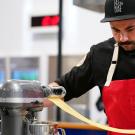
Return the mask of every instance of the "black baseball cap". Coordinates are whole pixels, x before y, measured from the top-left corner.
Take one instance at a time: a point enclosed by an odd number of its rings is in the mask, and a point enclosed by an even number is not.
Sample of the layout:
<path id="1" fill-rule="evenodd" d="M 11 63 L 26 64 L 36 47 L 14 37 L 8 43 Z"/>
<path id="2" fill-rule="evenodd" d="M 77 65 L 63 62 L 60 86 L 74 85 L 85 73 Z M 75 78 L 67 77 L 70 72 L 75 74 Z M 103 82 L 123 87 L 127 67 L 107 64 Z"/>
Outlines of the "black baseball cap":
<path id="1" fill-rule="evenodd" d="M 105 17 L 100 21 L 103 22 L 108 22 L 121 20 L 134 19 L 135 19 L 135 0 L 106 0 L 105 7 Z"/>

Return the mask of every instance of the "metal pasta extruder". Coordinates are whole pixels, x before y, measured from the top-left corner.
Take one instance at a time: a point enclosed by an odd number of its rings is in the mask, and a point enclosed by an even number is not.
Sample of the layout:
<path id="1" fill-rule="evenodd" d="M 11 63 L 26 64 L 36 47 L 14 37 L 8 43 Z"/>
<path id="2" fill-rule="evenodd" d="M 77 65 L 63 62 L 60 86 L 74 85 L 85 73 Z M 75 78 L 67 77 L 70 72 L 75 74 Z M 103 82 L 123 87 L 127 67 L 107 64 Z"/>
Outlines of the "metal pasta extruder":
<path id="1" fill-rule="evenodd" d="M 43 102 L 44 98 L 51 96 L 65 97 L 66 91 L 63 86 L 55 87 L 49 87 L 43 86 L 39 81 L 35 81 L 15 80 L 10 80 L 2 84 L 0 91 L 0 105 L 1 125 L 1 135 L 59 135 L 57 128 L 53 122 L 42 122 L 36 121 L 34 120 L 36 112 L 41 111 L 42 111 L 43 107 Z"/>

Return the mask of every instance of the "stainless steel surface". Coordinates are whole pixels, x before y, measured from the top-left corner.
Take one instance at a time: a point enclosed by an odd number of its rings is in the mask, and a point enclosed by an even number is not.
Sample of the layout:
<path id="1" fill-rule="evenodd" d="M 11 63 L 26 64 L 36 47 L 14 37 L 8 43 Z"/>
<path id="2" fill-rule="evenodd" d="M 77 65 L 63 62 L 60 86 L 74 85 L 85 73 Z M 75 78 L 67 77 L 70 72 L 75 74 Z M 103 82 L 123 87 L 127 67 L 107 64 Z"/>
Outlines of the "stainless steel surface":
<path id="1" fill-rule="evenodd" d="M 31 81 L 27 80 L 9 80 L 4 83 L 3 84 L 1 88 L 0 95 L 0 97 L 4 99 L 7 98 L 42 98 L 44 97 L 43 92 L 43 88 L 42 90 L 41 84 L 40 82 L 35 80 Z"/>
<path id="2" fill-rule="evenodd" d="M 56 124 L 55 124 L 51 122 L 34 122 L 31 124 L 29 124 L 29 127 L 30 135 L 58 135 L 57 131 Z"/>
<path id="3" fill-rule="evenodd" d="M 30 103 L 40 101 L 38 102 L 43 102 L 43 98 L 0 98 L 0 102 L 3 103 Z"/>
<path id="4" fill-rule="evenodd" d="M 59 135 L 57 134 L 53 134 L 56 132 L 56 128 L 54 124 L 50 123 L 44 123 L 46 122 L 41 123 L 33 122 L 36 115 L 36 112 L 41 111 L 43 108 L 43 103 L 44 97 L 53 96 L 64 96 L 66 92 L 64 88 L 62 87 L 48 87 L 44 86 L 38 81 L 18 80 L 8 80 L 10 81 L 5 82 L 0 89 L 0 110 L 2 123 L 1 130 L 1 135 Z M 29 134 L 29 130 L 28 125 L 29 125 L 31 133 L 32 134 Z"/>
<path id="5" fill-rule="evenodd" d="M 99 12 L 104 12 L 104 8 L 105 0 L 74 0 L 73 3 L 77 6 L 90 10 L 91 10 Z"/>

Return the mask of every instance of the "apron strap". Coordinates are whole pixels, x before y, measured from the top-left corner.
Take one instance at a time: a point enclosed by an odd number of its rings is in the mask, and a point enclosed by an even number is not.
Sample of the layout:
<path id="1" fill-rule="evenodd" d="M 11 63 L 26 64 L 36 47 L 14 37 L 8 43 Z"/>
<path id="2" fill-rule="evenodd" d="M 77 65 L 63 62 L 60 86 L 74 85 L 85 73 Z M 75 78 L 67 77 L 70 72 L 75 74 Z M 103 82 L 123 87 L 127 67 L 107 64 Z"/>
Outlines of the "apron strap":
<path id="1" fill-rule="evenodd" d="M 108 72 L 106 81 L 105 86 L 109 86 L 112 80 L 113 75 L 115 70 L 118 58 L 119 48 L 118 44 L 116 43 L 114 46 L 114 48 L 112 60 L 110 67 Z"/>

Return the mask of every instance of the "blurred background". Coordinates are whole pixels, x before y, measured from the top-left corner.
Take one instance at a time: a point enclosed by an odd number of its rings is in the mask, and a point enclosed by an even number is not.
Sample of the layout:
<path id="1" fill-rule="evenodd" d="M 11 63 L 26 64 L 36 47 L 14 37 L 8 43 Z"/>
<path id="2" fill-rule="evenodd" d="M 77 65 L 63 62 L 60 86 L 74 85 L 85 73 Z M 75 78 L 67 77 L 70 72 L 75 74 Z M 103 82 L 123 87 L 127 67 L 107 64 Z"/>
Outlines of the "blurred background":
<path id="1" fill-rule="evenodd" d="M 112 37 L 111 32 L 108 24 L 103 24 L 99 22 L 104 16 L 104 0 L 37 0 L 1 0 L 0 3 L 0 66 L 0 83 L 2 84 L 5 80 L 12 79 L 34 80 L 38 80 L 46 85 L 71 69 L 74 65 L 78 64 L 89 50 L 91 46 L 106 39 Z M 84 115 L 98 122 L 106 123 L 106 118 L 102 107 L 98 106 L 100 94 L 98 88 L 96 87 L 89 92 L 77 99 L 74 99 L 67 103 Z M 38 117 L 42 120 L 57 121 L 59 116 L 60 121 L 78 122 L 78 120 L 74 118 L 59 110 L 55 106 L 50 108 L 46 108 L 41 112 L 39 113 Z"/>

